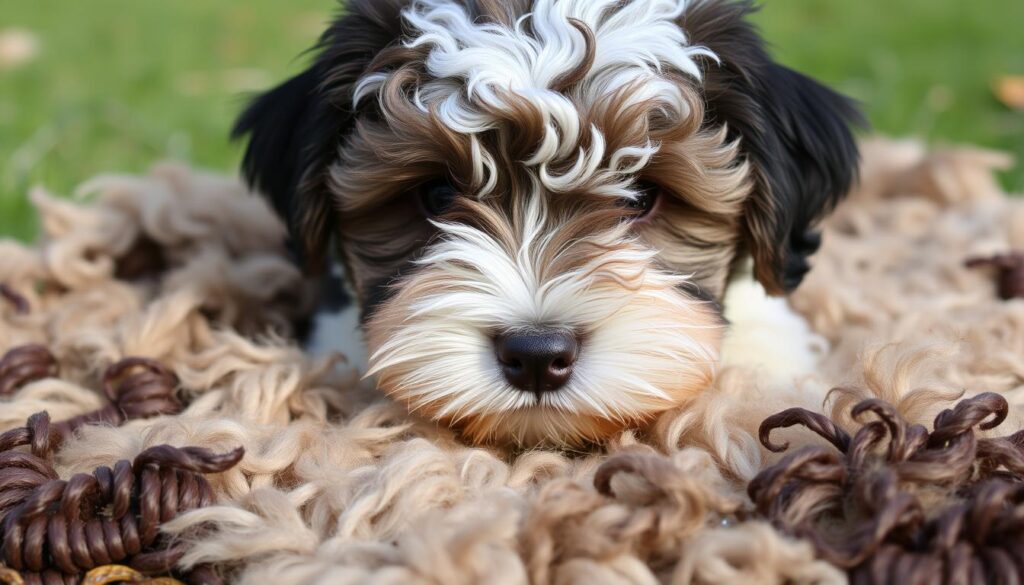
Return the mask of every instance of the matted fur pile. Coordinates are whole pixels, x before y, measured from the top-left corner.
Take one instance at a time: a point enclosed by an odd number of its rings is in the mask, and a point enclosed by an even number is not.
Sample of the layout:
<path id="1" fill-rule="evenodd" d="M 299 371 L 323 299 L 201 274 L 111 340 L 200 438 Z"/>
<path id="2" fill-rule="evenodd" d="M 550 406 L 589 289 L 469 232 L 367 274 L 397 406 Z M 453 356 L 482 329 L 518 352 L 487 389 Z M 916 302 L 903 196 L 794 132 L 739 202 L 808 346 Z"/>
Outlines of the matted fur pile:
<path id="1" fill-rule="evenodd" d="M 289 341 L 293 325 L 310 310 L 313 288 L 286 258 L 282 228 L 260 198 L 248 196 L 238 181 L 163 165 L 144 177 L 108 176 L 84 185 L 84 203 L 33 192 L 44 236 L 37 246 L 0 241 L 0 353 L 31 342 L 46 345 L 57 358 L 61 377 L 42 378 L 0 398 L 0 432 L 24 425 L 31 414 L 46 410 L 56 422 L 104 407 L 100 378 L 107 367 L 127 357 L 150 357 L 174 371 L 184 412 L 109 426 L 86 426 L 62 445 L 53 464 L 61 477 L 130 459 L 154 445 L 199 446 L 221 453 L 244 447 L 245 459 L 224 473 L 209 476 L 218 504 L 184 514 L 162 526 L 168 538 L 185 548 L 183 567 L 212 564 L 234 583 L 843 583 L 848 570 L 807 526 L 827 511 L 821 502 L 844 501 L 843 480 L 831 491 L 793 492 L 822 469 L 789 460 L 763 474 L 746 494 L 751 479 L 784 457 L 760 447 L 760 422 L 787 408 L 805 408 L 805 418 L 841 447 L 843 434 L 812 413 L 827 414 L 851 434 L 863 426 L 925 424 L 966 396 L 995 391 L 1010 403 L 1007 422 L 979 435 L 1006 436 L 1020 429 L 1024 359 L 1024 301 L 1000 301 L 989 268 L 966 268 L 964 259 L 1024 248 L 1024 200 L 1008 199 L 992 178 L 992 169 L 1009 163 L 1001 155 L 967 148 L 927 152 L 918 143 L 867 142 L 861 187 L 829 220 L 816 268 L 790 301 L 825 341 L 815 373 L 778 387 L 767 386 L 756 367 L 731 366 L 721 372 L 716 386 L 684 410 L 666 414 L 645 432 L 626 432 L 591 452 L 511 451 L 467 447 L 447 430 L 413 419 L 362 384 L 340 357 L 311 358 Z M 937 479 L 919 501 L 923 518 L 962 499 L 966 473 Z M 775 430 L 770 440 L 817 449 L 831 466 L 840 451 L 806 430 Z M 872 397 L 893 404 L 891 411 L 862 407 L 855 422 L 848 417 L 852 404 Z M 857 580 L 882 582 L 899 576 L 877 573 Z"/>

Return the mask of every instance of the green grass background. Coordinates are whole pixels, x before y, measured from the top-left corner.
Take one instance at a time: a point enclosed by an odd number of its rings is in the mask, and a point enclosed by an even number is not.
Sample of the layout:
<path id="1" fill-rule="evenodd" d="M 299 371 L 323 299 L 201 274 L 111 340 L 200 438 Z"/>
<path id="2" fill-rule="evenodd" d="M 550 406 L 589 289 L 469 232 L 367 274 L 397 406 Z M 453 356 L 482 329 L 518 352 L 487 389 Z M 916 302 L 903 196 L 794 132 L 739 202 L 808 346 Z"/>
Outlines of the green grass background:
<path id="1" fill-rule="evenodd" d="M 0 29 L 23 28 L 39 36 L 41 55 L 21 68 L 0 72 L 0 236 L 30 237 L 36 226 L 25 197 L 30 186 L 42 185 L 61 194 L 98 172 L 143 170 L 159 159 L 172 158 L 215 169 L 234 170 L 240 157 L 240 146 L 227 141 L 229 126 L 248 94 L 300 69 L 305 60 L 299 54 L 312 43 L 337 6 L 334 0 L 0 0 Z M 1001 74 L 1024 74 L 1024 0 L 766 0 L 758 20 L 782 61 L 824 80 L 862 101 L 876 130 L 892 135 L 921 137 L 933 142 L 968 142 L 1008 150 L 1024 161 L 1024 113 L 1008 111 L 993 98 L 991 80 Z M 1024 171 L 1017 169 L 1004 177 L 1008 188 L 1024 192 Z"/>

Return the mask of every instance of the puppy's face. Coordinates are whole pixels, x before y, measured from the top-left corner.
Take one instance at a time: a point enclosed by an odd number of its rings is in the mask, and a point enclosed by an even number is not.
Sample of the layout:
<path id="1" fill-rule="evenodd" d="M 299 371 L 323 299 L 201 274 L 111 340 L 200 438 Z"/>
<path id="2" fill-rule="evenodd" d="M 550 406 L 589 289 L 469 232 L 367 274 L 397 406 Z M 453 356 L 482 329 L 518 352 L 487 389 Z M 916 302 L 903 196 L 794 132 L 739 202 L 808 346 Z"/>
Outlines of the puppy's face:
<path id="1" fill-rule="evenodd" d="M 295 223 L 296 235 L 313 258 L 333 235 L 361 304 L 374 373 L 383 391 L 421 415 L 458 427 L 473 440 L 566 444 L 599 438 L 684 403 L 711 382 L 723 325 L 718 306 L 731 266 L 741 253 L 753 254 L 760 279 L 775 293 L 795 285 L 806 270 L 804 258 L 816 245 L 808 226 L 848 185 L 856 152 L 844 122 L 853 112 L 841 97 L 768 60 L 752 30 L 741 21 L 747 5 L 676 0 L 398 1 L 355 3 L 324 37 L 322 55 L 313 68 L 257 101 L 239 125 L 254 136 L 246 162 L 249 173 Z"/>

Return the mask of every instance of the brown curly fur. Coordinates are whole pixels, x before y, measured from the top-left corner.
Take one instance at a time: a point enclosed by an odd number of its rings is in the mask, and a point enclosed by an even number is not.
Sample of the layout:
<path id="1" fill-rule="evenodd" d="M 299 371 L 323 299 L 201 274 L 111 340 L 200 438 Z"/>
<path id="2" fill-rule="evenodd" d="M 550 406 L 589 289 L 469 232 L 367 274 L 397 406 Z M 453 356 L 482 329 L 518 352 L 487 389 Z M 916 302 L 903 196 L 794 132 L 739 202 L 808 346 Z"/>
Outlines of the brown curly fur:
<path id="1" fill-rule="evenodd" d="M 782 452 L 789 446 L 771 442 L 772 430 L 801 424 L 833 445 L 799 448 L 759 474 L 747 488 L 758 511 L 788 533 L 811 540 L 822 557 L 849 571 L 853 583 L 901 584 L 932 583 L 1015 583 L 1024 577 L 1024 431 L 1005 438 L 980 438 L 977 432 L 994 429 L 1005 421 L 1009 409 L 1006 400 L 998 394 L 986 393 L 965 400 L 936 416 L 932 431 L 904 419 L 892 404 L 876 399 L 862 401 L 853 408 L 850 416 L 861 426 L 852 436 L 827 417 L 801 408 L 789 409 L 765 420 L 760 429 L 760 441 L 771 451 Z"/>
<path id="2" fill-rule="evenodd" d="M 98 566 L 128 560 L 138 570 L 149 573 L 170 572 L 184 551 L 160 538 L 159 526 L 183 512 L 212 504 L 214 493 L 201 474 L 221 472 L 235 465 L 243 456 L 242 448 L 222 455 L 196 446 L 180 449 L 166 445 L 149 448 L 131 462 L 123 460 L 110 467 L 99 467 L 90 474 L 76 474 L 67 481 L 61 480 L 51 463 L 52 453 L 62 438 L 52 427 L 45 411 L 30 418 L 26 427 L 13 429 L 0 436 L 0 556 L 6 566 L 22 572 L 28 583 L 78 583 L 83 573 Z M 199 568 L 190 575 L 190 582 L 212 585 L 221 581 L 209 568 Z M 15 449 L 28 445 L 28 453 Z"/>

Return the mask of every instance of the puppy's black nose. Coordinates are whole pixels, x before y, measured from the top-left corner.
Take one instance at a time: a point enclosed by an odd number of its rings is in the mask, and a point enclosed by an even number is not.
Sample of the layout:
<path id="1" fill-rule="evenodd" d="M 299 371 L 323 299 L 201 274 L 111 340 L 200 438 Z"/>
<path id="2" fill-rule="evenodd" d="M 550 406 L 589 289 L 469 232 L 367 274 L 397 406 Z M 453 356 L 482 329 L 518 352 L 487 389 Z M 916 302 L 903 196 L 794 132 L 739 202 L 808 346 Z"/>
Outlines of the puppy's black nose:
<path id="1" fill-rule="evenodd" d="M 496 353 L 505 377 L 511 385 L 520 390 L 536 394 L 539 398 L 542 393 L 556 391 L 565 385 L 571 377 L 573 367 L 578 355 L 579 345 L 575 336 L 563 331 L 543 330 L 535 331 L 514 332 L 500 335 L 495 339 Z"/>

